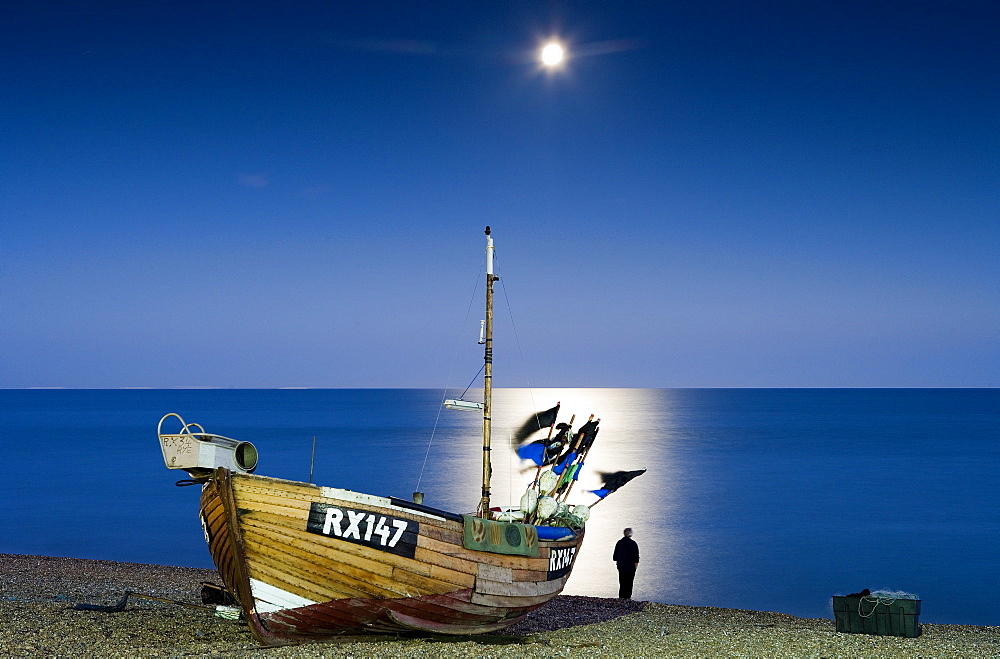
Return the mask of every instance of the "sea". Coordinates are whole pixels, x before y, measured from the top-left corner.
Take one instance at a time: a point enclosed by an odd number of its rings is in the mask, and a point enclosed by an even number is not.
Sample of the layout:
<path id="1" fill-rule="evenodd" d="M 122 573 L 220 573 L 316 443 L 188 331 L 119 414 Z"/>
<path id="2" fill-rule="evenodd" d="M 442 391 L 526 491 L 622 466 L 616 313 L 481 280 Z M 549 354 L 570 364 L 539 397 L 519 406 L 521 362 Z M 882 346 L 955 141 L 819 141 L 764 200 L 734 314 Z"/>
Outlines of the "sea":
<path id="1" fill-rule="evenodd" d="M 580 425 L 594 414 L 601 429 L 569 501 L 595 505 L 603 471 L 648 470 L 592 507 L 586 537 L 564 594 L 616 597 L 618 577 L 610 555 L 624 527 L 632 527 L 641 555 L 634 598 L 666 603 L 782 612 L 803 617 L 831 618 L 830 597 L 867 589 L 909 592 L 922 600 L 921 622 L 1000 626 L 1000 527 L 1000 389 L 672 389 L 578 388 L 574 389 L 497 389 L 493 399 L 492 486 L 494 505 L 516 505 L 536 470 L 517 458 L 511 437 L 531 413 L 561 403 L 560 420 Z M 157 422 L 171 411 L 213 433 L 254 443 L 260 455 L 257 473 L 405 499 L 424 491 L 426 504 L 456 512 L 473 511 L 479 499 L 482 459 L 480 414 L 443 409 L 441 390 L 394 389 L 184 390 L 0 390 L 1 463 L 0 552 L 212 568 L 197 514 L 199 488 L 175 486 L 187 474 L 165 468 L 157 438 Z M 180 426 L 172 416 L 163 423 L 166 432 Z"/>

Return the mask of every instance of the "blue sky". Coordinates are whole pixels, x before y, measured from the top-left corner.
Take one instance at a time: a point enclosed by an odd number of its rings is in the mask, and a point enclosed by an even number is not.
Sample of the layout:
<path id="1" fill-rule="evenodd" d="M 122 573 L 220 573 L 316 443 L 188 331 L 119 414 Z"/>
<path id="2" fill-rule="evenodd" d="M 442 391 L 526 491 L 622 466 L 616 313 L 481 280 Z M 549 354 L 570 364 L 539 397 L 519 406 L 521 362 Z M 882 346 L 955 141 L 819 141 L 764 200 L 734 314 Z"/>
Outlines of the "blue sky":
<path id="1" fill-rule="evenodd" d="M 0 387 L 413 387 L 464 386 L 478 368 L 479 301 L 467 312 L 481 267 L 484 225 L 493 226 L 503 287 L 498 289 L 497 386 L 792 387 L 1000 386 L 1000 75 L 1000 4 L 984 2 L 419 3 L 39 2 L 4 8 L 0 198 Z M 553 35 L 564 41 L 570 57 L 561 72 L 540 71 L 537 50 Z"/>

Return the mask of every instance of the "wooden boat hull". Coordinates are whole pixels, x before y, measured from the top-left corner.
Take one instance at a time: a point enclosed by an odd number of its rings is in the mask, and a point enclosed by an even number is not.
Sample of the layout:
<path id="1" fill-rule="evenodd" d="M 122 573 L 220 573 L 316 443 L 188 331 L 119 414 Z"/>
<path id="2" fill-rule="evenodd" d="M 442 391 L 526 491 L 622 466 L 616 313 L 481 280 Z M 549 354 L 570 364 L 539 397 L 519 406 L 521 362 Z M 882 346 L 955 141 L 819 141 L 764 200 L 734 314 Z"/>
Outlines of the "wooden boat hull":
<path id="1" fill-rule="evenodd" d="M 239 600 L 256 639 L 267 646 L 323 640 L 357 633 L 394 633 L 418 631 L 446 634 L 476 634 L 504 629 L 560 593 L 570 575 L 584 531 L 556 540 L 537 540 L 537 556 L 512 555 L 467 549 L 463 543 L 463 524 L 461 516 L 404 501 L 285 480 L 235 473 L 220 467 L 202 489 L 201 515 L 210 551 L 226 587 Z"/>

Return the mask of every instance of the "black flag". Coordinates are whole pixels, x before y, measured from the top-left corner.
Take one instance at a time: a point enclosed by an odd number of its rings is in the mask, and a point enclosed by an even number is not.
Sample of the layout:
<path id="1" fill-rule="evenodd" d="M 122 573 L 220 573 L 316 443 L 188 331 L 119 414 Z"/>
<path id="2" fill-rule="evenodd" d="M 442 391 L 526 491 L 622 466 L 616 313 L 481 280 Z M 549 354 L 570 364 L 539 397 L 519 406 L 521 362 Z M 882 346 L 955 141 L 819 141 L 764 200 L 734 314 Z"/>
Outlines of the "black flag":
<path id="1" fill-rule="evenodd" d="M 560 406 L 559 402 L 553 408 L 532 415 L 514 435 L 515 440 L 520 444 L 524 442 L 529 436 L 539 430 L 553 425 L 557 417 Z"/>
<path id="2" fill-rule="evenodd" d="M 612 493 L 633 479 L 646 472 L 644 468 L 643 470 L 627 471 L 622 471 L 611 473 L 601 473 L 602 480 L 604 484 L 603 489 L 591 491 L 603 499 L 603 498 Z"/>
<path id="3" fill-rule="evenodd" d="M 546 442 L 544 457 L 544 465 L 549 465 L 557 462 L 569 443 L 568 433 L 571 428 L 568 424 L 562 423 L 555 425 L 558 431 L 555 437 Z"/>
<path id="4" fill-rule="evenodd" d="M 599 430 L 598 425 L 600 421 L 598 418 L 597 420 L 591 420 L 584 424 L 579 430 L 576 435 L 576 441 L 577 451 L 582 453 L 590 447 L 593 443 Z"/>
<path id="5" fill-rule="evenodd" d="M 555 437 L 548 439 L 540 439 L 524 445 L 516 450 L 520 458 L 534 461 L 539 466 L 546 466 L 557 461 L 568 443 L 568 432 L 570 428 L 567 424 L 561 423 L 556 426 L 559 430 Z"/>

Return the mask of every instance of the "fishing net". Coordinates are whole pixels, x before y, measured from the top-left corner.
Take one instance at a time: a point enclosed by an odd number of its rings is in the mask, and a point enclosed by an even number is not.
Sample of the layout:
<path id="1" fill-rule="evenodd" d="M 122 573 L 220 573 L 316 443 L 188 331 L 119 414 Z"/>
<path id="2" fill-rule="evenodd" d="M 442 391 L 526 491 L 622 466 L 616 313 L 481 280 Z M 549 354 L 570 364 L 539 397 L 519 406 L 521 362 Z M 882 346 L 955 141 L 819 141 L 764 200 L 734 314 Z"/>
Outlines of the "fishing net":
<path id="1" fill-rule="evenodd" d="M 584 527 L 586 521 L 579 516 L 567 510 L 561 510 L 551 517 L 540 522 L 539 525 L 570 528 L 576 530 Z"/>

